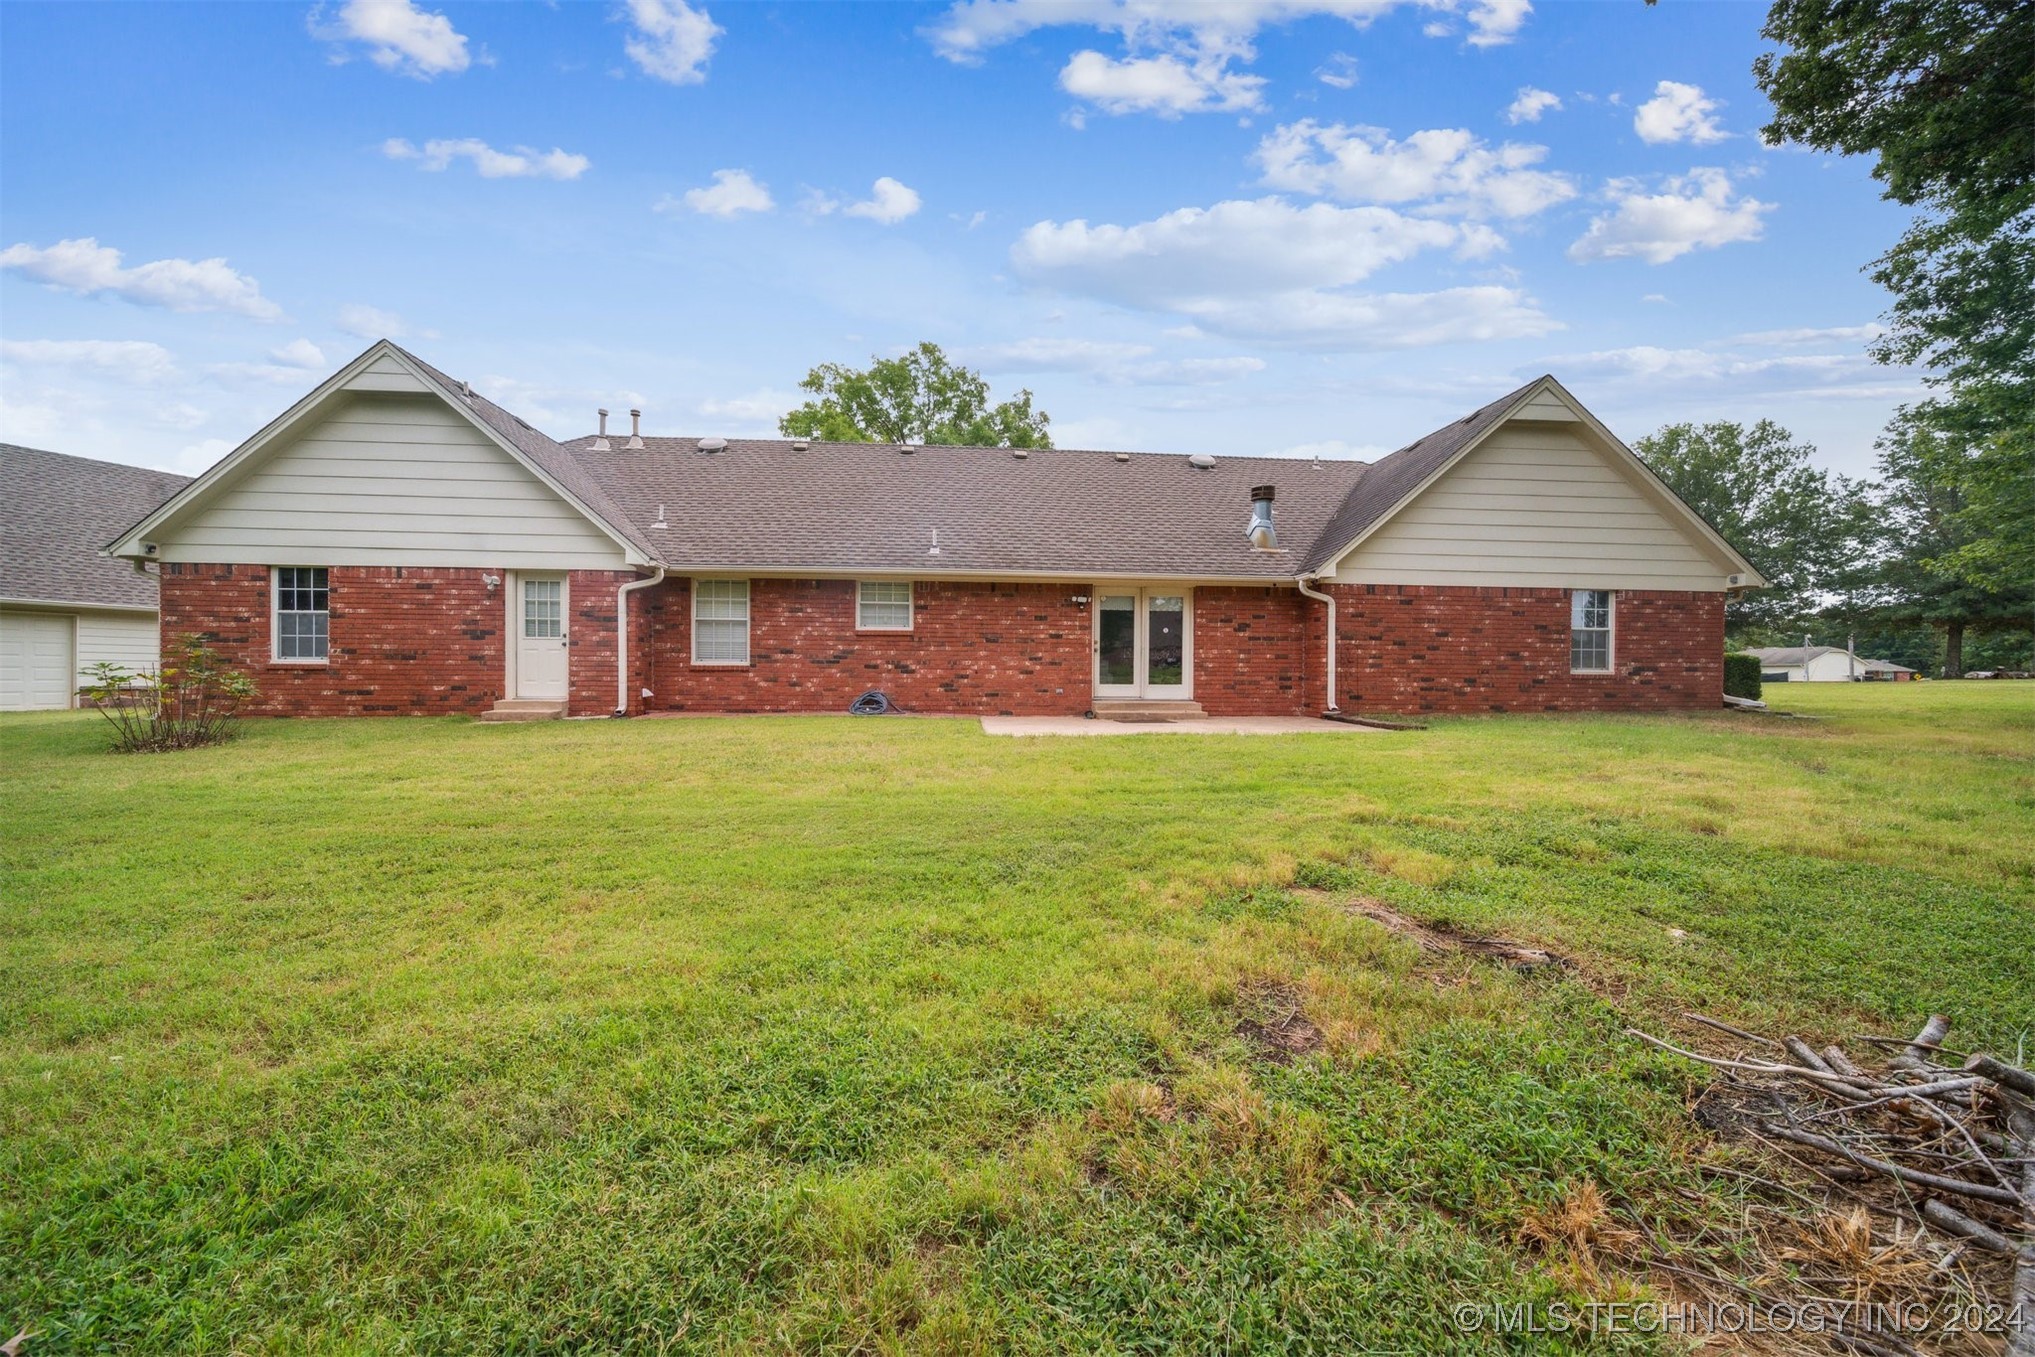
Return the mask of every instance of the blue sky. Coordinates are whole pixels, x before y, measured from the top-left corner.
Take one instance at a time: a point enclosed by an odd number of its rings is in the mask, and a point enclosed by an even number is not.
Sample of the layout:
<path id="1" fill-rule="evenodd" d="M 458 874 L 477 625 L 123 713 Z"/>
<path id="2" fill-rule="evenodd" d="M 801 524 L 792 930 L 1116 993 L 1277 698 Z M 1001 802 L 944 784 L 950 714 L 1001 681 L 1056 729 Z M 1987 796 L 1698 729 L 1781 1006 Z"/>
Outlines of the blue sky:
<path id="1" fill-rule="evenodd" d="M 767 434 L 813 363 L 862 361 L 929 338 L 983 371 L 998 392 L 1030 387 L 1063 446 L 1377 456 L 1548 370 L 1630 440 L 1672 420 L 1775 418 L 1818 446 L 1823 465 L 1865 474 L 1875 433 L 1920 380 L 1864 357 L 1884 296 L 1860 271 L 1907 223 L 1858 162 L 1760 144 L 1766 105 L 1749 75 L 1765 7 L 1746 3 L 1541 3 L 1518 0 L 1227 0 L 1199 5 L 1086 0 L 974 0 L 958 5 L 681 3 L 421 4 L 411 0 L 328 0 L 328 4 L 6 4 L 0 21 L 0 438 L 191 473 L 216 460 L 374 338 L 388 334 L 562 438 L 591 430 L 594 408 L 641 406 L 653 434 Z"/>

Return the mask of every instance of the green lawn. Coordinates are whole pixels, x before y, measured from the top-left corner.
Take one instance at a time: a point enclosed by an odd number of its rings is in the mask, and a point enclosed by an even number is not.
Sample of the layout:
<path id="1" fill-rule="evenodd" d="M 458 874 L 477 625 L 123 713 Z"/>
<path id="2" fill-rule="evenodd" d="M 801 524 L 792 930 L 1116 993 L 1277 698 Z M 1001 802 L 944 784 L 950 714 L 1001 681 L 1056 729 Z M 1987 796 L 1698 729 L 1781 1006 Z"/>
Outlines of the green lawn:
<path id="1" fill-rule="evenodd" d="M 1813 722 L 1745 717 L 1457 720 L 1383 736 L 995 740 L 964 720 L 793 718 L 478 726 L 456 721 L 257 722 L 224 749 L 115 757 L 90 714 L 0 718 L 0 1324 L 40 1330 L 28 1352 L 987 1351 L 1477 1351 L 1498 1342 L 1451 1326 L 1451 1303 L 1605 1294 L 1628 1284 L 1532 1242 L 1555 1202 L 1589 1182 L 1661 1248 L 1732 1250 L 1733 1181 L 1703 1172 L 1704 1137 L 1683 1112 L 1690 1072 L 1619 1035 L 1685 1007 L 1828 1039 L 1950 1012 L 1964 1041 L 2035 1045 L 2035 683 L 1770 688 Z M 1364 894 L 1416 916 L 1545 943 L 1580 963 L 1573 976 L 1522 976 L 1482 960 L 1437 960 L 1338 905 Z M 1239 1032 L 1301 1007 L 1322 1048 L 1280 1064 Z"/>

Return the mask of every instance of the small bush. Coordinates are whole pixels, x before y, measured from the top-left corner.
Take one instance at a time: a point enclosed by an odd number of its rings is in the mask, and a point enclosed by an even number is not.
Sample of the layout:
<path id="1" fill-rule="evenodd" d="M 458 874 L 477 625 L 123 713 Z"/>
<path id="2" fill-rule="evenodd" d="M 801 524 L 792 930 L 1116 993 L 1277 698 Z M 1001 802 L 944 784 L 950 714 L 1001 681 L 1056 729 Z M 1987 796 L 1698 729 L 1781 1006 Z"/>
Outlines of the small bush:
<path id="1" fill-rule="evenodd" d="M 231 669 L 198 636 L 188 635 L 177 641 L 167 662 L 151 673 L 102 662 L 89 669 L 90 681 L 77 692 L 106 718 L 115 730 L 114 749 L 119 752 L 150 752 L 192 748 L 224 742 L 235 733 L 240 705 L 255 694 L 255 686 L 247 676 Z"/>
<path id="2" fill-rule="evenodd" d="M 1740 652 L 1727 652 L 1724 657 L 1724 676 L 1723 687 L 1726 695 L 1757 700 L 1762 696 L 1762 662 L 1758 656 Z"/>

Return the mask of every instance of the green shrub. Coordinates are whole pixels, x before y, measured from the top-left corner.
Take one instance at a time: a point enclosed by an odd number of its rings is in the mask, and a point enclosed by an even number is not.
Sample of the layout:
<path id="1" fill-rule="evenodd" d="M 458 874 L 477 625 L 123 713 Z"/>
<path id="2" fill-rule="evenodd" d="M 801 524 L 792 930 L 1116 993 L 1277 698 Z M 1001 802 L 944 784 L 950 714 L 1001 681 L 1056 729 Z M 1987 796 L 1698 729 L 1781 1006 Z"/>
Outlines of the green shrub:
<path id="1" fill-rule="evenodd" d="M 255 686 L 247 676 L 231 669 L 196 635 L 186 635 L 176 643 L 164 664 L 154 671 L 140 671 L 101 661 L 89 669 L 90 680 L 77 694 L 107 718 L 116 733 L 113 748 L 119 752 L 150 752 L 198 747 L 223 742 L 233 735 L 240 704 L 254 695 Z"/>
<path id="2" fill-rule="evenodd" d="M 1727 652 L 1724 658 L 1724 691 L 1726 695 L 1757 700 L 1761 697 L 1762 683 L 1762 662 L 1758 656 L 1740 652 Z"/>

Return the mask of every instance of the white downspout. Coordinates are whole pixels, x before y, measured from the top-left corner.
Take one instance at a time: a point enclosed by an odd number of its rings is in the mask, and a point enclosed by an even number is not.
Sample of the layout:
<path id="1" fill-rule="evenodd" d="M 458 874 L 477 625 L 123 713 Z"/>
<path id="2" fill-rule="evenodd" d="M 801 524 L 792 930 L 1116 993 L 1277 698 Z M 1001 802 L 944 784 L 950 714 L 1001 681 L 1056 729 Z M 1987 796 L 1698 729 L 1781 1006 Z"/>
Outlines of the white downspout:
<path id="1" fill-rule="evenodd" d="M 649 577 L 623 583 L 617 591 L 618 623 L 618 682 L 617 703 L 614 716 L 627 716 L 630 704 L 629 681 L 629 624 L 628 597 L 632 592 L 661 583 L 666 577 L 666 568 L 660 564 Z"/>
<path id="2" fill-rule="evenodd" d="M 1324 602 L 1327 606 L 1327 651 L 1326 655 L 1327 713 L 1340 713 L 1340 708 L 1337 702 L 1337 606 L 1335 597 L 1311 587 L 1315 576 L 1296 576 L 1296 584 L 1300 593 L 1304 596 Z"/>

